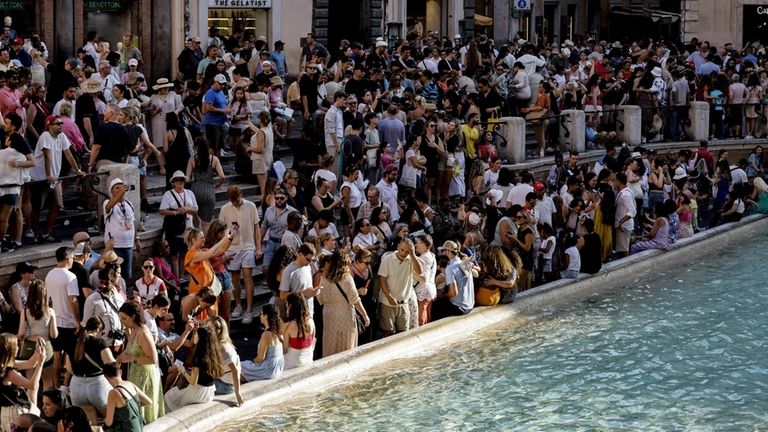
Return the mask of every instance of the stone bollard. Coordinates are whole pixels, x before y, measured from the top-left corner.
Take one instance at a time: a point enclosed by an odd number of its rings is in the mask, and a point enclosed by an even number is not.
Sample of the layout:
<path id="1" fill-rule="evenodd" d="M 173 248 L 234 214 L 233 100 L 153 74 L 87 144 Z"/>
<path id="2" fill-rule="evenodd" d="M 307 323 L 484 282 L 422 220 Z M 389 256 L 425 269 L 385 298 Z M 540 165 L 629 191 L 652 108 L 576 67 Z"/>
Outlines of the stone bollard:
<path id="1" fill-rule="evenodd" d="M 526 126 L 525 119 L 521 117 L 502 117 L 499 121 L 499 129 L 498 133 L 506 140 L 506 147 L 499 145 L 497 149 L 498 156 L 502 159 L 506 159 L 513 163 L 523 163 L 526 159 L 525 147 L 526 133 Z"/>
<path id="2" fill-rule="evenodd" d="M 103 165 L 98 172 L 108 172 L 108 174 L 98 176 L 99 184 L 94 188 L 99 192 L 97 197 L 98 207 L 98 214 L 102 217 L 102 210 L 104 201 L 111 196 L 110 191 L 110 184 L 114 179 L 118 178 L 122 180 L 124 184 L 128 185 L 130 189 L 125 196 L 126 200 L 130 202 L 133 207 L 135 214 L 135 223 L 138 230 L 138 226 L 141 216 L 139 186 L 139 172 L 137 166 L 130 164 L 119 164 L 118 163 Z"/>
<path id="3" fill-rule="evenodd" d="M 617 135 L 620 140 L 630 146 L 636 146 L 642 144 L 642 110 L 639 106 L 629 105 L 623 105 L 616 107 L 620 110 L 617 120 L 616 131 L 617 129 Z"/>
<path id="4" fill-rule="evenodd" d="M 698 141 L 708 139 L 709 135 L 710 117 L 710 105 L 706 102 L 698 101 L 690 102 L 689 115 L 689 121 L 690 125 L 686 125 L 684 129 L 687 136 L 693 141 Z"/>
<path id="5" fill-rule="evenodd" d="M 586 116 L 583 110 L 564 110 L 560 113 L 565 118 L 556 118 L 550 121 L 556 121 L 560 122 L 560 151 L 574 151 L 582 152 L 585 150 L 586 128 Z"/>

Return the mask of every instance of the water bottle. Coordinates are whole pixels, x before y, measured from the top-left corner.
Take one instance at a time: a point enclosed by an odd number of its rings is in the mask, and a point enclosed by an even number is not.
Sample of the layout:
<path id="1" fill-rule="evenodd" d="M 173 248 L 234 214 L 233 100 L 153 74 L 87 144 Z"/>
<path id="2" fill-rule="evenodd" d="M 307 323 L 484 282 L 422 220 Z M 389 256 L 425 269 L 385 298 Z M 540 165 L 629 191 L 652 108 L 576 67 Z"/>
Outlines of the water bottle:
<path id="1" fill-rule="evenodd" d="M 58 182 L 57 181 L 55 181 L 51 183 L 50 184 L 49 186 L 51 190 L 55 189 Z"/>

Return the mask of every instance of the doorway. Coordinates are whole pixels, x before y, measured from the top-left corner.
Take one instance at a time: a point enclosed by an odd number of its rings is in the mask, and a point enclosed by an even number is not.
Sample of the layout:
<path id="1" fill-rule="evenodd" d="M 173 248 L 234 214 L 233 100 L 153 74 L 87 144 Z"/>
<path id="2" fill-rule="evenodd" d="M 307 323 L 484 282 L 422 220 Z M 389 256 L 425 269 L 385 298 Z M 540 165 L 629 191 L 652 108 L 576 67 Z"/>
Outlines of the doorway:
<path id="1" fill-rule="evenodd" d="M 359 42 L 366 46 L 369 42 L 370 26 L 370 0 L 335 0 L 329 3 L 328 12 L 328 43 L 327 47 L 332 57 L 337 56 L 341 40 L 345 39 L 351 42 Z"/>
<path id="2" fill-rule="evenodd" d="M 744 45 L 758 41 L 764 43 L 768 40 L 768 5 L 743 5 L 743 45 Z"/>

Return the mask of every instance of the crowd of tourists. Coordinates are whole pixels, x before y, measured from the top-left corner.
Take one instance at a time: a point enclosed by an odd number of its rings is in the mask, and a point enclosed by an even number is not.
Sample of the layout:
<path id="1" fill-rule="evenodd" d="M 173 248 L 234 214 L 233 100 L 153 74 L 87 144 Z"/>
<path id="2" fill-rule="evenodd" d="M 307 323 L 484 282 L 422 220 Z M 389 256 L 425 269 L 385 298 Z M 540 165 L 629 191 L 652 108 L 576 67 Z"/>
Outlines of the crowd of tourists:
<path id="1" fill-rule="evenodd" d="M 683 45 L 650 40 L 606 43 L 589 37 L 556 45 L 516 38 L 498 47 L 485 35 L 449 38 L 412 33 L 392 46 L 379 39 L 371 47 L 343 40 L 338 50 L 328 50 L 308 35 L 296 70 L 289 70 L 281 42 L 237 31 L 227 39 L 212 30 L 204 53 L 199 38 L 189 37 L 175 65 L 178 79 L 157 78 L 150 87 L 144 74 L 141 53 L 127 34 L 114 50 L 93 31 L 82 48 L 62 65 L 52 64 L 40 38 L 0 37 L 0 111 L 5 125 L 0 153 L 0 233 L 4 253 L 31 243 L 61 243 L 54 229 L 69 174 L 86 175 L 112 163 L 136 164 L 140 174 L 140 211 L 159 211 L 163 234 L 150 251 L 142 251 L 139 233 L 146 228 L 126 195 L 132 186 L 117 178 L 109 183 L 109 196 L 96 206 L 101 221 L 55 251 L 56 267 L 43 274 L 32 263 L 20 262 L 0 297 L 0 431 L 88 430 L 98 424 L 109 430 L 136 431 L 170 411 L 230 394 L 242 405 L 244 383 L 274 379 L 287 370 L 444 318 L 469 314 L 476 307 L 512 303 L 518 293 L 544 283 L 598 273 L 604 263 L 649 249 L 667 250 L 673 243 L 710 227 L 739 220 L 748 213 L 768 213 L 762 146 L 756 146 L 748 158 L 731 161 L 726 150 L 713 154 L 706 139 L 697 148 L 670 153 L 623 145 L 613 132 L 616 107 L 629 102 L 643 107 L 643 130 L 649 140 L 681 139 L 687 104 L 694 99 L 711 103 L 714 138 L 764 136 L 765 54 L 761 47 L 715 49 L 706 42 Z M 555 160 L 545 175 L 505 166 L 497 153 L 504 142 L 495 132 L 494 122 L 503 115 L 525 116 L 536 128 L 538 158 L 551 151 Z M 582 163 L 578 152 L 561 148 L 552 115 L 571 108 L 586 110 L 589 140 L 606 151 L 595 164 Z M 227 202 L 217 211 L 215 191 L 226 183 L 223 159 L 234 154 L 236 170 L 259 185 L 259 200 L 248 200 L 238 184 L 226 187 Z M 255 357 L 242 359 L 229 334 L 229 325 L 237 321 L 260 337 Z M 147 201 L 148 160 L 156 159 L 167 188 L 157 208 Z M 254 284 L 260 273 L 272 295 L 267 305 L 254 305 Z M 291 168 L 273 156 L 278 145 L 294 149 Z M 92 248 L 91 235 L 104 234 L 104 249 Z M 39 224 L 41 210 L 49 210 L 45 226 Z"/>

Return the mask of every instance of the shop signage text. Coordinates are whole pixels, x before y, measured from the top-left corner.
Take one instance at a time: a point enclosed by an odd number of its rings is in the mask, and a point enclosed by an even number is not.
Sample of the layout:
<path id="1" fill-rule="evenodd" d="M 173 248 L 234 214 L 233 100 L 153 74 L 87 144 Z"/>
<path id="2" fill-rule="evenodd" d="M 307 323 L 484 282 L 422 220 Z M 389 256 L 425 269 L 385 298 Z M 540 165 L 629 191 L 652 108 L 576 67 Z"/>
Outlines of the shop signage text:
<path id="1" fill-rule="evenodd" d="M 764 15 L 768 15 L 768 6 L 758 6 L 756 10 L 757 10 L 757 14 Z"/>
<path id="2" fill-rule="evenodd" d="M 208 4 L 209 8 L 272 8 L 272 0 L 208 0 Z"/>
<path id="3" fill-rule="evenodd" d="M 83 0 L 83 6 L 84 10 L 88 10 L 92 11 L 99 10 L 103 11 L 106 10 L 118 10 L 128 8 L 130 5 L 130 0 Z"/>
<path id="4" fill-rule="evenodd" d="M 0 1 L 0 10 L 22 10 L 24 9 L 22 1 Z"/>

